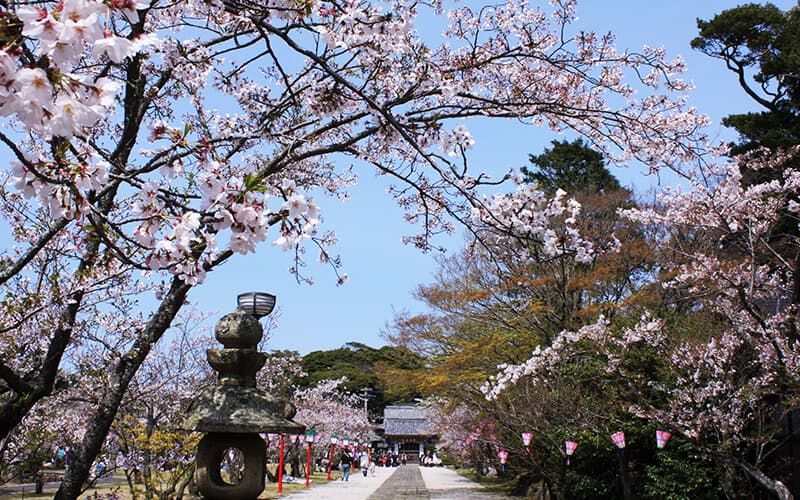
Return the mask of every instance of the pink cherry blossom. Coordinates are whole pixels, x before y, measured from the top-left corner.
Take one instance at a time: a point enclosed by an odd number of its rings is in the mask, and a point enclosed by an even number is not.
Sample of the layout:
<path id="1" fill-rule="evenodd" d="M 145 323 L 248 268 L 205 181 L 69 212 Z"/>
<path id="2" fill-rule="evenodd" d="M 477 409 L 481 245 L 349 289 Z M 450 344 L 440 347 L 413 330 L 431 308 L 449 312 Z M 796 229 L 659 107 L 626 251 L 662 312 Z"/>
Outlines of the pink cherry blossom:
<path id="1" fill-rule="evenodd" d="M 39 348 L 14 351 L 15 338 L 6 343 L 6 373 L 45 377 L 39 392 L 17 383 L 21 418 L 53 390 L 56 374 L 90 361 L 76 345 L 89 346 L 93 334 L 104 333 L 93 355 L 106 362 L 98 369 L 107 380 L 91 385 L 93 407 L 80 453 L 96 450 L 138 369 L 166 332 L 193 287 L 235 254 L 268 250 L 271 244 L 290 252 L 291 270 L 303 282 L 313 281 L 302 273 L 309 247 L 342 283 L 346 277 L 329 248 L 339 240 L 313 197 L 346 200 L 360 170 L 369 167 L 393 180 L 388 191 L 414 225 L 405 241 L 422 249 L 435 248 L 436 234 L 451 233 L 464 222 L 483 237 L 499 242 L 530 241 L 552 256 L 567 256 L 584 263 L 618 245 L 613 236 L 588 242 L 574 227 L 579 206 L 561 195 L 548 199 L 531 187 L 497 186 L 513 176 L 493 178 L 470 163 L 470 119 L 514 119 L 523 124 L 582 134 L 615 161 L 642 160 L 653 170 L 696 164 L 711 148 L 702 132 L 708 118 L 686 104 L 685 85 L 678 80 L 684 64 L 656 48 L 627 53 L 614 48 L 613 37 L 584 33 L 577 24 L 577 2 L 562 1 L 540 6 L 517 2 L 477 9 L 459 5 L 444 17 L 443 5 L 355 2 L 336 3 L 182 1 L 142 3 L 131 0 L 67 0 L 8 6 L 6 16 L 20 20 L 22 36 L 0 48 L 0 113 L 6 126 L 0 128 L 12 180 L 0 205 L 0 212 L 13 239 L 4 253 L 0 281 L 9 300 L 6 323 Z M 138 322 L 92 331 L 92 325 L 106 325 L 122 297 L 136 297 Z M 63 490 L 76 497 L 93 458 L 88 456 L 68 473 Z M 447 26 L 440 40 L 429 41 L 418 32 L 428 16 L 440 16 Z M 740 224 L 762 230 L 742 216 Z"/>

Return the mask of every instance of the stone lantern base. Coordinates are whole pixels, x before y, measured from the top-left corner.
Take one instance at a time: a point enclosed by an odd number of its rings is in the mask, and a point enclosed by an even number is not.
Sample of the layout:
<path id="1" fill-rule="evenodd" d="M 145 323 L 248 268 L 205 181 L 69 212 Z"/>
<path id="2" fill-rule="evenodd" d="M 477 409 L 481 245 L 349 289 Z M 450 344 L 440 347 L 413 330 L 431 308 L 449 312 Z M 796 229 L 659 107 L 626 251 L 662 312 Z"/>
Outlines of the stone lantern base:
<path id="1" fill-rule="evenodd" d="M 264 489 L 266 472 L 266 444 L 258 433 L 237 434 L 229 433 L 208 433 L 200 441 L 197 452 L 195 478 L 198 489 L 204 498 L 211 500 L 255 500 Z M 237 449 L 242 452 L 244 463 L 242 479 L 236 484 L 229 483 L 222 479 L 221 466 L 224 454 L 227 449 Z"/>

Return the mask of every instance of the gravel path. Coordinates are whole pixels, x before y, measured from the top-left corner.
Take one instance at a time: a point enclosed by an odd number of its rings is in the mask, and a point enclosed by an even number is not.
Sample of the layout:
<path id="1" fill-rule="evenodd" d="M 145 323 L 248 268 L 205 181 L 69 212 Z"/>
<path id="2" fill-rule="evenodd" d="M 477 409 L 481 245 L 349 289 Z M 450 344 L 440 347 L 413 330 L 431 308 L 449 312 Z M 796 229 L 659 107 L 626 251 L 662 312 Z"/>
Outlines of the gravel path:
<path id="1" fill-rule="evenodd" d="M 500 500 L 509 498 L 487 490 L 481 485 L 461 476 L 452 470 L 442 467 L 430 468 L 426 467 L 422 468 L 414 464 L 393 468 L 377 468 L 376 477 L 363 478 L 360 474 L 351 476 L 349 482 L 335 481 L 284 497 L 293 500 L 307 499 L 332 500 Z"/>

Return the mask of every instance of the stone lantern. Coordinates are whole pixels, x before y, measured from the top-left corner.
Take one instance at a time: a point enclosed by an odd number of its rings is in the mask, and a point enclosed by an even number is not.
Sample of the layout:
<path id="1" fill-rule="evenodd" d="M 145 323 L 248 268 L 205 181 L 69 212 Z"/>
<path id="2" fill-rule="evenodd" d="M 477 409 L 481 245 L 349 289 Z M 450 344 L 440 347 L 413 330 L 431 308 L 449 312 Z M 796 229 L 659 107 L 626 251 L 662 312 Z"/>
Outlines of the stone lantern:
<path id="1" fill-rule="evenodd" d="M 222 349 L 207 349 L 207 358 L 210 365 L 218 374 L 218 384 L 200 390 L 190 404 L 183 427 L 188 430 L 205 433 L 198 445 L 195 478 L 198 489 L 204 498 L 216 500 L 255 500 L 264 489 L 266 472 L 266 444 L 259 433 L 302 434 L 306 427 L 291 420 L 295 413 L 294 407 L 286 401 L 279 400 L 256 387 L 256 374 L 266 362 L 266 355 L 256 350 L 264 330 L 258 319 L 272 311 L 276 296 L 262 293 L 249 293 L 238 296 L 239 307 L 233 312 L 221 317 L 215 328 L 215 338 L 224 345 Z M 232 450 L 236 452 L 242 463 L 235 477 L 225 477 L 221 471 L 224 458 Z"/>

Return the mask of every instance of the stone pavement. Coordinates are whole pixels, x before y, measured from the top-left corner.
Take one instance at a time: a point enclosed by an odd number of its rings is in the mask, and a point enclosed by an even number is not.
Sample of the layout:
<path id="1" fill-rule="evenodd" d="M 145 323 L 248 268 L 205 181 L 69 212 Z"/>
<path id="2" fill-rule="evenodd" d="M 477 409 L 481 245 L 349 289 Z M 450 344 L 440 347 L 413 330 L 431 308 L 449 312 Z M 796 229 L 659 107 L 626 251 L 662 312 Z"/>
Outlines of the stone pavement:
<path id="1" fill-rule="evenodd" d="M 490 499 L 497 500 L 508 498 L 495 492 L 488 491 L 480 484 L 470 480 L 449 469 L 442 467 L 424 467 L 420 469 L 422 478 L 427 488 L 429 494 L 428 498 L 440 500 L 485 500 Z"/>
<path id="2" fill-rule="evenodd" d="M 377 467 L 375 477 L 364 477 L 360 471 L 355 474 L 351 474 L 347 482 L 339 481 L 340 475 L 338 471 L 334 471 L 332 477 L 336 479 L 324 484 L 312 485 L 312 488 L 288 495 L 282 498 L 296 500 L 304 499 L 323 500 L 363 500 L 367 498 L 385 482 L 397 469 L 391 468 Z"/>
<path id="3" fill-rule="evenodd" d="M 290 499 L 353 500 L 482 500 L 492 499 L 499 500 L 507 497 L 486 491 L 481 485 L 465 478 L 453 471 L 444 467 L 428 468 L 421 468 L 414 464 L 393 468 L 377 468 L 375 477 L 364 478 L 361 474 L 351 475 L 349 482 L 335 481 L 284 497 Z"/>
<path id="4" fill-rule="evenodd" d="M 414 464 L 409 464 L 398 468 L 367 500 L 417 500 L 430 499 L 427 489 L 420 471 L 420 467 Z"/>

